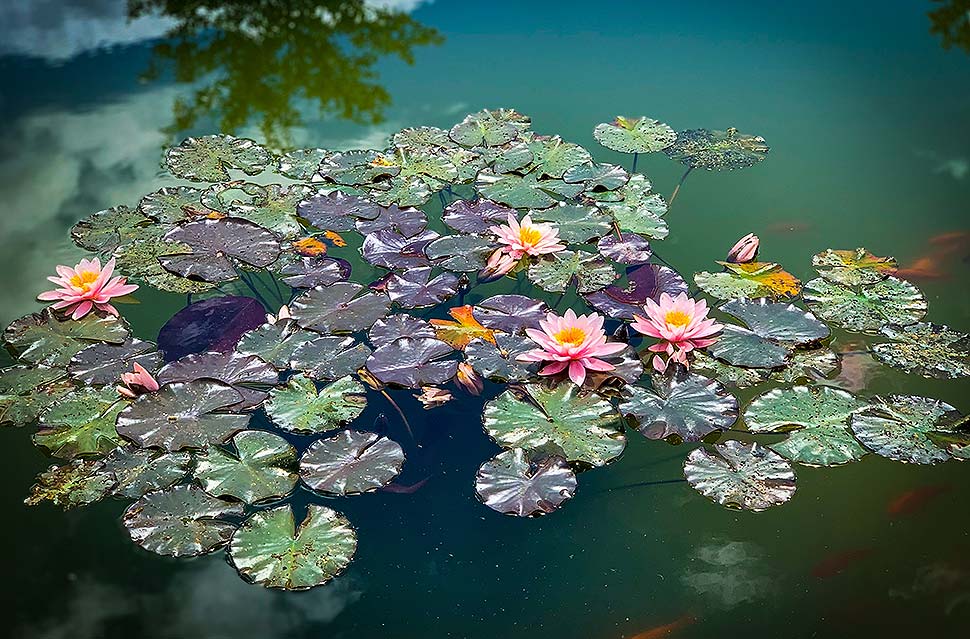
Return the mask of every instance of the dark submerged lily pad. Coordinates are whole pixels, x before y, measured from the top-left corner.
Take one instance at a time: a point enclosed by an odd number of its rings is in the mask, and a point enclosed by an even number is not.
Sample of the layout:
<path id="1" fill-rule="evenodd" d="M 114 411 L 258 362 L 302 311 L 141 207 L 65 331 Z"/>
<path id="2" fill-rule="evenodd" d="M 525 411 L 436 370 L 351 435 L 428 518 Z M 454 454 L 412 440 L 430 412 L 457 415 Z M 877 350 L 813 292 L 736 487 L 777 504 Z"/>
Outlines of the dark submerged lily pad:
<path id="1" fill-rule="evenodd" d="M 575 473 L 561 456 L 538 456 L 534 462 L 523 448 L 515 448 L 500 453 L 483 464 L 477 472 L 475 484 L 476 493 L 485 505 L 498 512 L 521 517 L 539 516 L 555 511 L 566 501 L 574 496 L 577 485 Z"/>
<path id="2" fill-rule="evenodd" d="M 164 352 L 166 361 L 173 361 L 190 354 L 210 351 L 221 352 L 231 351 L 245 333 L 264 324 L 266 311 L 257 299 L 241 296 L 222 296 L 199 301 L 187 306 L 173 316 L 162 328 L 158 337 L 158 348 Z"/>
<path id="3" fill-rule="evenodd" d="M 663 150 L 672 159 L 680 162 L 691 168 L 700 168 L 708 170 L 733 170 L 752 166 L 766 159 L 769 148 L 763 137 L 743 134 L 733 127 L 723 131 L 700 129 L 680 131 L 675 142 Z"/>
<path id="4" fill-rule="evenodd" d="M 300 477 L 305 484 L 315 491 L 329 495 L 346 496 L 375 490 L 388 484 L 401 473 L 405 459 L 404 451 L 398 443 L 375 433 L 351 430 L 345 430 L 333 436 L 313 442 L 300 459 Z"/>

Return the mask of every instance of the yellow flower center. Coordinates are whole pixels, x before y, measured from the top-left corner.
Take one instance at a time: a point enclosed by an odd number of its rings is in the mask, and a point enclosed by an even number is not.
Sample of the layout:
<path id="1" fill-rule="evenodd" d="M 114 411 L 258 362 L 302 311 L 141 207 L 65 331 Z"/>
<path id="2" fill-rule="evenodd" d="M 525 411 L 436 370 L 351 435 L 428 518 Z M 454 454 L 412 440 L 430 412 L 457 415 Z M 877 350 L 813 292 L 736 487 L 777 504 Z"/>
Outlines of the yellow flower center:
<path id="1" fill-rule="evenodd" d="M 669 311 L 665 316 L 665 321 L 668 325 L 675 326 L 685 326 L 689 324 L 692 318 L 687 314 L 681 311 Z"/>
<path id="2" fill-rule="evenodd" d="M 533 227 L 520 227 L 520 242 L 524 245 L 532 246 L 538 243 L 542 236 L 540 231 Z"/>
<path id="3" fill-rule="evenodd" d="M 76 274 L 70 278 L 70 281 L 73 286 L 80 289 L 85 292 L 90 291 L 90 285 L 99 277 L 100 273 L 96 271 L 83 271 Z"/>
<path id="4" fill-rule="evenodd" d="M 576 346 L 582 343 L 586 337 L 586 333 L 581 329 L 577 327 L 569 327 L 561 330 L 554 335 L 555 338 L 560 344 Z"/>

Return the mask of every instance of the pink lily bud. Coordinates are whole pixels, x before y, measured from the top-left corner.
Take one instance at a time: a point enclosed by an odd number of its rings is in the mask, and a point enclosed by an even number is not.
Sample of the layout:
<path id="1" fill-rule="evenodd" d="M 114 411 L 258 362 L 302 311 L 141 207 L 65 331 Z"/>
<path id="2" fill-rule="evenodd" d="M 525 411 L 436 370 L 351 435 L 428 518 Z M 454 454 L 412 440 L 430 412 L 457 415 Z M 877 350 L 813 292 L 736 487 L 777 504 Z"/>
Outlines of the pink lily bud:
<path id="1" fill-rule="evenodd" d="M 758 250 L 760 241 L 758 237 L 753 233 L 749 233 L 738 241 L 729 251 L 727 255 L 727 261 L 733 263 L 746 263 L 754 260 Z"/>
<path id="2" fill-rule="evenodd" d="M 158 390 L 160 386 L 153 376 L 142 366 L 138 362 L 134 362 L 133 367 L 133 372 L 123 373 L 121 376 L 122 385 L 115 387 L 119 394 L 126 398 L 133 399 L 142 394 L 149 392 L 154 392 Z"/>
<path id="3" fill-rule="evenodd" d="M 456 383 L 467 392 L 475 396 L 479 396 L 485 386 L 481 378 L 471 365 L 466 362 L 462 362 L 458 366 L 456 377 Z"/>
<path id="4" fill-rule="evenodd" d="M 652 365 L 656 372 L 663 374 L 668 366 L 660 355 L 655 355 L 652 359 Z"/>
<path id="5" fill-rule="evenodd" d="M 478 279 L 485 281 L 492 281 L 503 276 L 513 269 L 518 262 L 518 260 L 508 253 L 505 247 L 500 247 L 491 254 L 485 266 L 478 274 Z"/>

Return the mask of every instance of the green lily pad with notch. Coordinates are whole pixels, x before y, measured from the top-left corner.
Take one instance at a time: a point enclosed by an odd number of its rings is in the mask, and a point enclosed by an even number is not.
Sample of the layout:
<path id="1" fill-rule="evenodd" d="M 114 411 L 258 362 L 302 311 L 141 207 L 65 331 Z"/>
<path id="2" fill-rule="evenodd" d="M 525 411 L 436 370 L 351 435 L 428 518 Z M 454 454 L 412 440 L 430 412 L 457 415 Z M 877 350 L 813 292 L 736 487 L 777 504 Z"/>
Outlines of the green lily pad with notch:
<path id="1" fill-rule="evenodd" d="M 557 179 L 540 179 L 538 172 L 534 171 L 523 176 L 514 173 L 504 174 L 496 174 L 484 169 L 478 175 L 476 187 L 481 196 L 513 208 L 544 209 L 554 205 L 561 199 L 574 197 L 582 191 L 582 184 L 569 184 Z"/>
<path id="2" fill-rule="evenodd" d="M 664 152 L 672 159 L 692 168 L 700 168 L 708 170 L 734 170 L 752 166 L 764 160 L 770 150 L 763 137 L 740 133 L 737 129 L 733 127 L 723 131 L 702 129 L 687 130 L 677 133 L 677 139 L 673 144 L 665 148 Z"/>
<path id="3" fill-rule="evenodd" d="M 816 278 L 805 285 L 803 296 L 809 307 L 820 317 L 850 331 L 861 332 L 876 332 L 890 324 L 907 325 L 916 323 L 926 314 L 927 302 L 918 288 L 910 282 L 891 276 L 879 282 L 854 289 L 830 282 L 822 278 Z"/>
<path id="4" fill-rule="evenodd" d="M 115 484 L 115 477 L 106 470 L 102 461 L 78 459 L 66 464 L 52 466 L 38 476 L 35 484 L 31 487 L 29 496 L 23 501 L 27 505 L 34 506 L 46 501 L 67 509 L 87 505 L 98 501 L 105 497 Z"/>
<path id="5" fill-rule="evenodd" d="M 616 458 L 622 453 L 626 445 L 621 417 L 609 402 L 593 393 L 582 394 L 574 384 L 563 382 L 551 389 L 538 384 L 528 384 L 519 388 L 507 390 L 486 404 L 483 413 L 483 422 L 487 434 L 501 446 L 508 448 L 543 449 L 550 447 L 561 452 L 565 460 L 595 466 L 602 466 Z"/>
<path id="6" fill-rule="evenodd" d="M 909 395 L 874 396 L 869 407 L 852 415 L 851 430 L 862 445 L 878 455 L 904 463 L 933 464 L 947 461 L 950 457 L 946 449 L 937 445 L 933 440 L 934 435 L 945 436 L 960 431 L 967 432 L 967 420 L 959 411 L 942 401 L 930 398 Z"/>
<path id="7" fill-rule="evenodd" d="M 866 450 L 857 442 L 848 429 L 849 421 L 852 415 L 868 406 L 867 402 L 843 390 L 825 386 L 796 386 L 788 389 L 772 389 L 753 400 L 744 413 L 744 420 L 749 430 L 756 433 L 777 433 L 793 431 L 784 441 L 768 446 L 790 460 L 810 466 L 835 466 L 858 460 L 866 454 Z"/>
<path id="8" fill-rule="evenodd" d="M 143 197 L 139 202 L 138 209 L 142 214 L 164 225 L 180 223 L 193 216 L 207 215 L 208 210 L 202 203 L 202 190 L 194 187 L 184 186 L 175 186 L 173 187 L 165 187 Z"/>
<path id="9" fill-rule="evenodd" d="M 197 486 L 174 486 L 167 490 L 148 493 L 128 507 L 122 517 L 122 522 L 134 542 L 147 551 L 166 556 L 179 557 L 192 557 L 209 553 L 227 544 L 237 527 L 229 518 L 241 516 L 244 511 L 242 504 L 229 502 L 211 496 Z"/>
<path id="10" fill-rule="evenodd" d="M 231 179 L 227 169 L 237 169 L 248 175 L 258 174 L 273 161 L 272 154 L 251 140 L 227 135 L 210 135 L 199 137 L 189 137 L 176 146 L 167 150 L 165 161 L 172 175 L 194 181 L 209 182 L 225 181 Z"/>
<path id="11" fill-rule="evenodd" d="M 434 192 L 426 180 L 419 176 L 408 176 L 406 177 L 396 177 L 385 183 L 381 183 L 381 188 L 374 188 L 368 191 L 368 196 L 381 205 L 385 207 L 395 206 L 408 207 L 422 206 L 429 201 Z"/>
<path id="12" fill-rule="evenodd" d="M 529 267 L 528 276 L 531 282 L 547 292 L 565 292 L 574 281 L 579 293 L 590 293 L 604 288 L 620 277 L 610 262 L 599 254 L 581 250 L 564 250 L 550 256 L 544 257 Z"/>
<path id="13" fill-rule="evenodd" d="M 311 289 L 296 298 L 290 306 L 292 316 L 300 326 L 326 334 L 357 331 L 367 329 L 387 314 L 390 306 L 390 299 L 383 293 L 368 292 L 362 285 L 350 282 L 338 282 L 327 286 L 322 286 Z"/>
<path id="14" fill-rule="evenodd" d="M 305 372 L 309 376 L 317 380 L 334 380 L 354 373 L 364 366 L 365 362 L 372 352 L 371 348 L 349 336 L 319 336 L 314 339 L 303 343 L 294 350 L 291 360 L 293 370 Z"/>
<path id="15" fill-rule="evenodd" d="M 783 269 L 779 264 L 768 262 L 753 262 L 738 264 L 727 262 L 717 262 L 726 268 L 724 272 L 712 273 L 706 271 L 694 274 L 695 283 L 706 293 L 718 299 L 725 300 L 758 298 L 787 299 L 794 297 L 801 291 L 801 284 L 795 277 Z"/>
<path id="16" fill-rule="evenodd" d="M 747 443 L 734 440 L 713 445 L 710 449 L 702 447 L 692 450 L 684 463 L 684 475 L 690 485 L 701 494 L 719 504 L 728 508 L 758 512 L 787 502 L 795 493 L 795 473 L 790 463 L 778 454 L 755 442 Z"/>
<path id="17" fill-rule="evenodd" d="M 327 583 L 342 572 L 352 560 L 357 548 L 357 536 L 348 519 L 333 509 L 315 504 L 308 504 L 306 517 L 297 529 L 291 505 L 285 505 L 253 513 L 233 535 L 229 549 L 229 560 L 244 580 L 267 587 L 293 591 L 304 590 Z"/>
<path id="18" fill-rule="evenodd" d="M 366 391 L 362 384 L 351 376 L 341 378 L 319 390 L 312 380 L 302 375 L 297 375 L 290 378 L 286 386 L 274 389 L 264 407 L 268 418 L 285 431 L 300 434 L 310 434 L 327 432 L 351 422 L 361 414 L 366 406 Z"/>
<path id="19" fill-rule="evenodd" d="M 135 338 L 131 338 L 121 344 L 98 343 L 88 346 L 74 356 L 68 365 L 67 371 L 73 379 L 82 384 L 99 386 L 119 383 L 122 374 L 132 372 L 134 363 L 138 363 L 150 372 L 157 371 L 163 359 L 155 344 Z"/>
<path id="20" fill-rule="evenodd" d="M 576 474 L 562 457 L 554 455 L 531 455 L 520 447 L 501 452 L 481 466 L 476 474 L 475 487 L 477 496 L 485 505 L 499 513 L 521 517 L 539 516 L 553 512 L 574 496 L 577 486 Z"/>
<path id="21" fill-rule="evenodd" d="M 519 136 L 519 130 L 514 124 L 494 117 L 486 111 L 469 115 L 461 122 L 452 127 L 449 133 L 451 140 L 465 147 L 476 147 L 480 146 L 491 147 L 507 144 Z"/>
<path id="22" fill-rule="evenodd" d="M 533 165 L 541 177 L 561 179 L 568 169 L 591 162 L 592 158 L 588 151 L 579 145 L 563 141 L 560 137 L 555 136 L 545 139 L 537 139 L 527 144 L 533 155 Z"/>
<path id="23" fill-rule="evenodd" d="M 754 300 L 744 299 L 732 300 L 722 305 L 719 310 L 735 316 L 749 325 L 750 329 L 728 324 L 723 326 L 721 334 L 713 345 L 709 347 L 709 353 L 731 365 L 758 368 L 774 368 L 786 365 L 791 352 L 795 347 L 813 343 L 828 337 L 830 332 L 827 326 L 816 319 L 814 315 L 790 304 L 771 302 L 764 298 Z"/>
<path id="24" fill-rule="evenodd" d="M 597 124 L 593 131 L 593 137 L 603 146 L 609 149 L 623 153 L 649 153 L 662 150 L 674 143 L 678 135 L 666 124 L 647 117 L 631 118 L 617 116 L 613 122 Z"/>
<path id="25" fill-rule="evenodd" d="M 105 471 L 113 474 L 117 481 L 111 493 L 116 496 L 137 499 L 150 492 L 167 489 L 185 478 L 188 473 L 192 458 L 190 452 L 166 452 L 152 448 L 141 448 L 131 445 L 117 447 L 104 460 Z"/>
<path id="26" fill-rule="evenodd" d="M 203 448 L 210 444 L 222 443 L 235 433 L 245 428 L 251 416 L 247 414 L 231 414 L 222 412 L 243 400 L 242 395 L 229 385 L 210 380 L 201 379 L 194 381 L 168 384 L 160 388 L 157 392 L 144 394 L 124 409 L 118 416 L 117 429 L 120 435 L 141 447 L 159 447 L 171 452 L 187 448 Z"/>
<path id="27" fill-rule="evenodd" d="M 45 409 L 40 416 L 40 429 L 33 436 L 34 444 L 48 451 L 52 456 L 67 459 L 83 456 L 99 457 L 113 450 L 122 443 L 115 426 L 118 415 L 129 403 L 120 398 L 116 390 L 111 386 L 102 388 L 85 387 L 66 395 Z"/>
<path id="28" fill-rule="evenodd" d="M 532 212 L 531 217 L 534 222 L 542 222 L 555 224 L 559 232 L 559 236 L 565 244 L 589 243 L 609 234 L 612 229 L 612 217 L 595 206 L 588 206 L 560 203 L 559 205 L 544 210 Z"/>
<path id="29" fill-rule="evenodd" d="M 230 206 L 227 212 L 230 216 L 247 220 L 261 227 L 265 228 L 286 239 L 294 238 L 304 230 L 297 217 L 297 206 L 300 202 L 317 193 L 317 190 L 305 185 L 294 184 L 288 185 L 270 184 L 264 186 L 264 195 L 255 203 L 235 204 Z"/>
<path id="30" fill-rule="evenodd" d="M 191 248 L 187 244 L 148 239 L 132 241 L 120 247 L 115 252 L 117 269 L 133 279 L 140 280 L 159 290 L 185 295 L 202 293 L 213 289 L 215 284 L 185 278 L 165 270 L 159 260 L 164 256 L 191 252 Z"/>
<path id="31" fill-rule="evenodd" d="M 470 341 L 464 350 L 466 360 L 478 374 L 484 378 L 499 382 L 518 382 L 527 380 L 535 377 L 535 373 L 530 370 L 530 363 L 517 361 L 516 357 L 532 349 L 534 344 L 518 336 L 499 333 L 495 335 L 496 345 L 482 339 L 474 339 Z"/>
<path id="32" fill-rule="evenodd" d="M 83 349 L 96 342 L 120 344 L 129 338 L 130 332 L 127 322 L 119 317 L 92 312 L 77 320 L 61 318 L 48 308 L 41 312 L 28 315 L 16 320 L 7 327 L 4 333 L 4 340 L 9 350 L 22 361 L 49 366 L 64 366 Z"/>
<path id="33" fill-rule="evenodd" d="M 298 479 L 296 471 L 297 453 L 295 448 L 283 438 L 273 433 L 257 430 L 245 430 L 237 433 L 227 442 L 227 447 L 210 446 L 197 454 L 193 474 L 206 492 L 215 497 L 228 497 L 252 504 L 285 497 L 294 489 Z"/>
<path id="34" fill-rule="evenodd" d="M 353 495 L 375 490 L 392 482 L 402 472 L 405 456 L 402 446 L 390 439 L 371 432 L 344 430 L 330 437 L 319 439 L 312 443 L 300 459 L 299 465 L 300 479 L 312 490 L 329 495 L 342 496 Z"/>
<path id="35" fill-rule="evenodd" d="M 101 254 L 109 253 L 122 244 L 138 237 L 143 228 L 150 225 L 154 222 L 138 210 L 122 205 L 97 212 L 77 222 L 71 229 L 70 233 L 73 240 L 77 246 L 91 252 Z"/>
<path id="36" fill-rule="evenodd" d="M 893 367 L 928 378 L 953 379 L 970 376 L 970 334 L 954 331 L 943 325 L 919 322 L 903 327 L 889 325 L 882 328 L 880 333 L 893 341 L 874 345 L 869 348 L 877 360 Z"/>
<path id="37" fill-rule="evenodd" d="M 563 174 L 562 179 L 567 183 L 583 183 L 585 193 L 603 197 L 603 201 L 608 201 L 607 194 L 615 192 L 626 184 L 630 180 L 630 175 L 623 167 L 611 164 L 587 162 L 570 168 Z M 621 200 L 621 195 L 617 194 Z"/>
<path id="38" fill-rule="evenodd" d="M 22 426 L 32 422 L 45 408 L 73 390 L 74 386 L 63 369 L 44 366 L 15 366 L 0 370 L 0 425 Z"/>
<path id="39" fill-rule="evenodd" d="M 242 355 L 254 355 L 274 365 L 277 369 L 282 370 L 293 368 L 292 361 L 296 350 L 304 344 L 320 337 L 318 333 L 301 328 L 295 321 L 286 319 L 273 323 L 267 323 L 244 334 L 236 346 L 236 352 Z"/>
<path id="40" fill-rule="evenodd" d="M 277 168 L 280 174 L 291 179 L 307 182 L 311 181 L 321 165 L 331 154 L 329 150 L 318 148 L 299 149 L 284 154 L 277 159 Z"/>
<path id="41" fill-rule="evenodd" d="M 649 439 L 663 439 L 677 443 L 699 441 L 711 433 L 730 427 L 736 421 L 738 414 L 738 400 L 714 380 L 695 374 L 675 375 L 653 375 L 651 388 L 631 386 L 627 389 L 628 394 L 619 405 L 620 412 L 637 423 L 639 431 Z"/>
<path id="42" fill-rule="evenodd" d="M 837 284 L 852 286 L 874 284 L 897 272 L 897 263 L 894 257 L 882 257 L 876 256 L 864 248 L 858 248 L 854 250 L 844 250 L 828 249 L 812 257 L 812 265 L 822 278 Z"/>

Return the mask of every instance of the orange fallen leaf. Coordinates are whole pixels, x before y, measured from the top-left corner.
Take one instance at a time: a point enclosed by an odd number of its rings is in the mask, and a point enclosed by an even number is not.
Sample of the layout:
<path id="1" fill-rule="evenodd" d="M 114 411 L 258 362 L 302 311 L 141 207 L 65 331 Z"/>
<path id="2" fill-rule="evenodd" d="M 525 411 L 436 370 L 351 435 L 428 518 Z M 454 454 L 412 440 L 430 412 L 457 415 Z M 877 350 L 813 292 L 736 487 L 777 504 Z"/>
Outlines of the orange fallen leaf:
<path id="1" fill-rule="evenodd" d="M 497 346 L 494 331 L 483 326 L 473 315 L 471 304 L 450 309 L 449 313 L 456 321 L 436 319 L 429 320 L 435 329 L 437 338 L 447 343 L 456 349 L 463 350 L 472 339 L 480 338 Z"/>
<path id="2" fill-rule="evenodd" d="M 758 283 L 763 289 L 758 292 L 758 296 L 777 297 L 795 297 L 801 290 L 801 284 L 799 280 L 776 263 L 766 262 L 751 262 L 739 264 L 726 262 L 718 262 L 727 270 L 737 276 Z"/>
<path id="3" fill-rule="evenodd" d="M 345 247 L 347 244 L 345 240 L 337 233 L 333 231 L 326 230 L 323 235 L 329 240 L 337 247 Z"/>
<path id="4" fill-rule="evenodd" d="M 292 243 L 293 249 L 300 254 L 309 257 L 315 257 L 327 254 L 327 248 L 325 244 L 316 238 L 310 237 L 305 237 Z"/>

